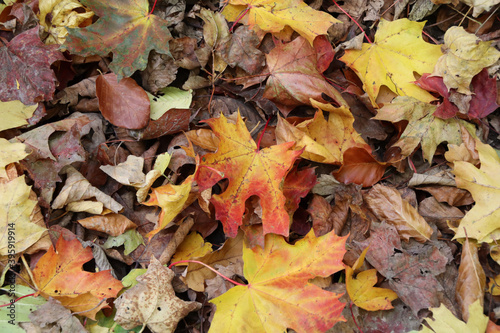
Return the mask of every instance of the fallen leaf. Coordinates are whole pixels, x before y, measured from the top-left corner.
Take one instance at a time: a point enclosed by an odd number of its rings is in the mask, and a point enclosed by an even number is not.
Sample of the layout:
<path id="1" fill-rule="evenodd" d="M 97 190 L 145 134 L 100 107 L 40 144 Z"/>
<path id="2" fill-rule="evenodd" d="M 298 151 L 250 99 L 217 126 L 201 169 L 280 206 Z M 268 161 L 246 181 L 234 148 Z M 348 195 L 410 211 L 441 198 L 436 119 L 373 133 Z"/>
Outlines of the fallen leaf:
<path id="1" fill-rule="evenodd" d="M 137 228 L 137 225 L 123 215 L 119 214 L 109 214 L 105 215 L 99 215 L 93 216 L 78 220 L 78 222 L 85 228 L 98 231 L 103 232 L 111 236 L 118 236 L 122 234 L 128 230 Z"/>
<path id="2" fill-rule="evenodd" d="M 281 235 L 266 234 L 265 248 L 255 247 L 253 249 L 243 246 L 244 275 L 249 285 L 234 287 L 220 297 L 211 300 L 217 307 L 210 329 L 214 332 L 253 331 L 257 332 L 284 331 L 288 328 L 305 332 L 317 331 L 324 332 L 340 321 L 346 321 L 341 315 L 344 304 L 338 300 L 341 295 L 325 291 L 307 281 L 318 276 L 325 277 L 343 269 L 342 258 L 345 252 L 345 237 L 338 237 L 332 232 L 317 239 L 311 230 L 305 238 L 298 241 L 293 245 L 287 244 Z M 303 256 L 306 252 L 314 255 Z"/>
<path id="3" fill-rule="evenodd" d="M 43 101 L 52 99 L 56 86 L 56 77 L 52 69 L 50 68 L 51 64 L 58 60 L 66 60 L 61 52 L 57 50 L 57 46 L 47 45 L 43 44 L 38 35 L 38 26 L 20 34 L 15 37 L 8 43 L 4 42 L 0 50 L 0 100 L 4 102 L 8 101 L 17 100 L 21 101 L 24 105 L 31 105 Z"/>
<path id="4" fill-rule="evenodd" d="M 192 90 L 186 91 L 173 87 L 166 87 L 159 90 L 159 95 L 154 97 L 151 93 L 146 92 L 150 101 L 150 118 L 153 120 L 157 120 L 163 116 L 166 112 L 172 109 L 189 109 L 193 98 Z"/>
<path id="5" fill-rule="evenodd" d="M 270 2 L 266 0 L 229 0 L 222 13 L 228 21 L 232 22 L 238 19 L 243 23 L 255 29 L 255 25 L 264 32 L 278 33 L 282 31 L 287 25 L 307 39 L 311 46 L 316 36 L 326 34 L 329 27 L 339 21 L 332 16 L 324 12 L 317 11 L 310 7 L 301 0 L 288 0 L 277 2 Z M 242 13 L 246 14 L 240 18 L 240 17 Z"/>
<path id="6" fill-rule="evenodd" d="M 496 78 L 489 78 L 488 71 L 486 68 L 472 78 L 471 84 L 474 94 L 470 102 L 470 106 L 468 114 L 471 118 L 481 119 L 487 116 L 496 110 L 499 106 L 496 101 L 497 97 Z"/>
<path id="7" fill-rule="evenodd" d="M 110 236 L 102 246 L 102 248 L 107 249 L 114 247 L 118 247 L 124 245 L 124 254 L 128 256 L 132 252 L 136 249 L 142 244 L 144 244 L 143 237 L 138 233 L 136 229 L 131 229 L 118 236 Z"/>
<path id="8" fill-rule="evenodd" d="M 311 99 L 323 103 L 329 103 L 322 97 L 322 93 L 328 96 L 340 105 L 348 107 L 347 103 L 333 86 L 329 84 L 321 73 L 317 70 L 317 55 L 315 50 L 304 38 L 298 37 L 294 41 L 284 44 L 279 44 L 265 56 L 270 75 L 266 84 L 263 97 L 268 99 L 274 102 L 285 116 L 295 107 L 301 105 L 311 105 Z"/>
<path id="9" fill-rule="evenodd" d="M 112 71 L 117 74 L 118 80 L 130 76 L 137 70 L 145 70 L 151 49 L 163 54 L 170 54 L 168 45 L 171 37 L 167 22 L 155 15 L 150 14 L 148 1 L 144 0 L 133 1 L 127 0 L 115 2 L 103 2 L 95 0 L 80 0 L 82 4 L 89 8 L 99 17 L 98 21 L 88 27 L 80 29 L 74 28 L 68 28 L 69 32 L 64 45 L 71 53 L 83 56 L 96 55 L 106 56 L 113 51 L 113 60 L 109 66 Z"/>
<path id="10" fill-rule="evenodd" d="M 500 158 L 491 146 L 482 143 L 478 140 L 476 143 L 476 150 L 478 151 L 481 164 L 480 169 L 469 163 L 460 161 L 455 161 L 453 170 L 458 187 L 466 190 L 470 192 L 476 203 L 472 209 L 465 215 L 456 231 L 454 239 L 470 237 L 477 240 L 478 243 L 487 242 L 492 242 L 497 239 L 500 232 L 499 227 L 497 222 L 500 216 L 500 209 L 497 198 L 500 198 L 500 181 L 498 175 L 500 168 Z"/>
<path id="11" fill-rule="evenodd" d="M 346 286 L 348 294 L 355 305 L 368 311 L 375 311 L 393 309 L 392 303 L 390 302 L 398 298 L 397 294 L 393 291 L 389 289 L 374 287 L 378 280 L 376 269 L 366 270 L 358 273 L 356 277 L 354 277 L 354 272 L 360 269 L 363 264 L 366 254 L 370 247 L 367 247 L 361 254 L 354 264 L 352 268 L 348 266 L 345 267 L 346 281 Z"/>
<path id="12" fill-rule="evenodd" d="M 99 101 L 99 108 L 104 118 L 114 125 L 120 127 L 131 129 L 140 129 L 146 127 L 150 118 L 150 103 L 148 95 L 145 90 L 141 87 L 131 78 L 123 78 L 119 83 L 117 76 L 113 72 L 105 75 L 100 75 L 96 80 L 96 94 Z"/>
<path id="13" fill-rule="evenodd" d="M 413 97 L 424 102 L 430 102 L 436 98 L 413 83 L 415 79 L 413 72 L 421 74 L 432 72 L 438 59 L 442 54 L 439 45 L 433 45 L 423 41 L 422 32 L 425 22 L 414 22 L 407 19 L 401 19 L 390 22 L 381 18 L 375 37 L 374 43 L 370 44 L 363 43 L 362 50 L 346 50 L 346 54 L 339 59 L 355 71 L 363 83 L 363 88 L 367 93 L 374 108 L 379 106 L 376 101 L 381 86 L 384 85 L 398 95 Z"/>
<path id="14" fill-rule="evenodd" d="M 384 221 L 396 228 L 401 238 L 407 241 L 411 238 L 423 243 L 429 240 L 433 232 L 432 229 L 414 207 L 406 200 L 402 198 L 400 193 L 394 188 L 389 187 L 378 184 L 364 195 L 365 202 L 380 221 Z"/>
<path id="15" fill-rule="evenodd" d="M 15 128 L 23 126 L 28 125 L 27 119 L 31 118 L 36 110 L 38 106 L 37 104 L 33 105 L 24 105 L 21 101 L 17 100 L 5 102 L 0 101 L 0 108 L 2 111 L 3 120 L 0 126 L 0 131 L 8 129 Z"/>
<path id="16" fill-rule="evenodd" d="M 426 319 L 426 323 L 432 328 L 430 330 L 426 325 L 418 332 L 427 333 L 431 333 L 433 332 L 438 333 L 442 332 L 457 333 L 467 332 L 474 333 L 481 333 L 485 332 L 489 321 L 488 317 L 483 314 L 483 307 L 478 300 L 469 306 L 470 317 L 467 323 L 461 321 L 453 315 L 451 311 L 443 304 L 439 306 L 441 307 L 429 309 L 432 311 L 434 319 Z"/>
<path id="17" fill-rule="evenodd" d="M 17 162 L 25 158 L 29 154 L 25 152 L 26 146 L 21 143 L 11 143 L 5 139 L 0 138 L 0 178 L 8 178 L 6 173 L 5 168 L 8 164 Z"/>
<path id="18" fill-rule="evenodd" d="M 459 110 L 457 106 L 450 101 L 450 93 L 448 89 L 444 83 L 443 78 L 438 76 L 432 76 L 428 73 L 424 73 L 415 83 L 421 88 L 431 92 L 436 92 L 443 97 L 443 101 L 437 107 L 433 115 L 442 119 L 448 119 L 455 116 Z"/>
<path id="19" fill-rule="evenodd" d="M 37 293 L 48 299 L 52 297 L 60 301 L 63 306 L 74 312 L 82 312 L 81 314 L 91 319 L 95 319 L 95 314 L 103 308 L 108 306 L 104 299 L 116 297 L 118 293 L 122 288 L 122 284 L 112 276 L 109 270 L 95 273 L 86 272 L 82 270 L 82 265 L 93 258 L 92 251 L 90 248 L 83 248 L 79 240 L 75 239 L 67 241 L 61 236 L 58 240 L 56 245 L 57 251 L 52 247 L 41 257 L 33 271 L 33 276 L 38 289 Z"/>
<path id="20" fill-rule="evenodd" d="M 443 142 L 450 144 L 460 145 L 462 142 L 462 130 L 466 130 L 470 133 L 475 133 L 475 129 L 473 125 L 460 119 L 453 118 L 447 119 L 441 119 L 434 116 L 437 106 L 428 104 L 411 97 L 402 96 L 396 98 L 389 104 L 384 105 L 373 119 L 390 121 L 394 123 L 406 120 L 409 122 L 398 141 L 391 146 L 391 148 L 396 147 L 401 150 L 400 155 L 390 161 L 395 162 L 405 158 L 412 154 L 417 147 L 421 144 L 424 159 L 431 163 L 438 145 Z"/>
<path id="21" fill-rule="evenodd" d="M 461 0 L 459 1 L 473 8 L 473 17 L 477 17 L 482 13 L 485 11 L 487 12 L 494 6 L 500 2 L 499 0 Z"/>
<path id="22" fill-rule="evenodd" d="M 256 34 L 246 26 L 242 25 L 237 28 L 231 36 L 231 39 L 226 42 L 222 52 L 222 56 L 226 63 L 233 68 L 237 66 L 243 69 L 247 74 L 257 74 L 266 63 L 265 58 L 265 54 L 257 48 L 259 47 L 260 41 Z"/>
<path id="23" fill-rule="evenodd" d="M 175 275 L 172 270 L 161 265 L 153 255 L 146 273 L 137 277 L 138 284 L 124 292 L 114 303 L 117 310 L 114 320 L 126 329 L 132 329 L 138 325 L 146 326 L 154 333 L 160 332 L 165 333 L 174 332 L 179 321 L 186 316 L 189 312 L 197 310 L 201 307 L 201 304 L 196 302 L 187 302 L 177 298 L 173 289 L 171 282 Z"/>
<path id="24" fill-rule="evenodd" d="M 351 147 L 344 151 L 343 158 L 343 163 L 338 171 L 332 173 L 337 180 L 345 184 L 349 184 L 353 183 L 361 185 L 364 187 L 370 187 L 377 183 L 384 175 L 387 165 L 388 164 L 377 161 L 365 148 L 355 147 Z"/>
<path id="25" fill-rule="evenodd" d="M 285 207 L 289 214 L 292 215 L 299 208 L 299 204 L 302 198 L 304 198 L 309 193 L 316 183 L 316 177 L 314 168 L 307 168 L 300 170 L 295 166 L 290 172 L 289 172 L 284 181 L 283 190 L 283 194 L 286 199 Z"/>
<path id="26" fill-rule="evenodd" d="M 78 318 L 72 315 L 71 311 L 65 308 L 60 302 L 53 298 L 49 298 L 48 302 L 40 306 L 28 316 L 31 322 L 22 324 L 22 327 L 26 329 L 27 332 L 49 332 L 50 329 L 54 332 L 68 332 L 83 333 L 88 331 L 83 326 Z"/>
<path id="27" fill-rule="evenodd" d="M 212 50 L 213 62 L 213 68 L 215 72 L 221 73 L 227 68 L 227 64 L 224 60 L 221 52 L 226 42 L 232 39 L 227 23 L 223 15 L 219 12 L 213 12 L 204 8 L 200 11 L 199 15 L 205 23 L 203 29 L 204 40 Z"/>
<path id="28" fill-rule="evenodd" d="M 202 236 L 195 232 L 190 232 L 182 242 L 177 248 L 175 253 L 172 257 L 171 262 L 175 262 L 183 260 L 192 259 L 205 256 L 207 254 L 212 252 L 212 246 L 209 242 L 205 242 Z M 178 266 L 187 265 L 189 263 L 179 263 Z"/>
<path id="29" fill-rule="evenodd" d="M 467 32 L 461 27 L 454 27 L 448 29 L 444 36 L 444 55 L 439 58 L 432 74 L 443 77 L 444 82 L 448 89 L 454 88 L 460 93 L 469 95 L 472 94 L 469 88 L 472 78 L 484 68 L 493 65 L 500 57 L 500 52 L 490 45 L 493 42 L 484 42 L 473 34 Z"/>
<path id="30" fill-rule="evenodd" d="M 202 191 L 214 185 L 226 177 L 229 181 L 227 189 L 221 194 L 213 195 L 211 201 L 215 206 L 216 218 L 222 222 L 226 234 L 230 237 L 235 237 L 240 226 L 245 208 L 245 201 L 254 194 L 261 198 L 262 214 L 262 223 L 264 227 L 264 234 L 275 233 L 287 236 L 289 232 L 290 218 L 285 208 L 286 199 L 282 192 L 282 180 L 291 168 L 296 158 L 301 154 L 301 150 L 289 150 L 293 146 L 293 142 L 272 146 L 268 148 L 259 149 L 251 137 L 238 112 L 237 124 L 230 124 L 222 113 L 220 118 L 206 120 L 220 141 L 219 147 L 216 153 L 210 153 L 201 157 L 201 162 L 196 175 L 196 180 Z"/>

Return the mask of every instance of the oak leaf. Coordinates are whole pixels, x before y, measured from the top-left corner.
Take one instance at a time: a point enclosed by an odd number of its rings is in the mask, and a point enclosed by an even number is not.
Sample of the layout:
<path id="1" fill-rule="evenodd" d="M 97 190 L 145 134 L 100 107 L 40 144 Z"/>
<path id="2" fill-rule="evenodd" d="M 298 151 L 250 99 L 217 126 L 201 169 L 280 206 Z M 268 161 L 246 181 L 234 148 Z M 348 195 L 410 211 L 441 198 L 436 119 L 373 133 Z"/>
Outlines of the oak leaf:
<path id="1" fill-rule="evenodd" d="M 169 41 L 172 37 L 168 28 L 168 22 L 149 12 L 149 5 L 147 0 L 140 0 L 136 1 L 128 0 L 113 1 L 81 0 L 82 4 L 89 8 L 99 16 L 99 20 L 90 26 L 82 29 L 69 28 L 69 33 L 64 44 L 71 53 L 86 56 L 97 54 L 102 56 L 106 56 L 113 51 L 113 60 L 109 66 L 119 79 L 130 76 L 137 70 L 144 70 L 147 65 L 149 54 L 151 50 L 164 54 L 170 54 L 169 47 Z"/>
<path id="2" fill-rule="evenodd" d="M 465 129 L 470 133 L 475 133 L 475 129 L 473 125 L 460 119 L 453 118 L 447 119 L 441 119 L 434 116 L 437 106 L 422 102 L 412 97 L 402 96 L 398 96 L 389 104 L 384 105 L 373 119 L 390 121 L 394 123 L 406 120 L 409 122 L 399 139 L 390 149 L 396 147 L 400 149 L 400 154 L 389 160 L 394 162 L 405 158 L 412 154 L 417 147 L 421 144 L 424 159 L 431 163 L 438 145 L 443 142 L 450 144 L 460 145 L 462 142 L 462 130 Z"/>
<path id="3" fill-rule="evenodd" d="M 137 277 L 138 283 L 133 287 L 125 292 L 114 302 L 117 310 L 114 320 L 126 329 L 132 329 L 139 325 L 147 326 L 153 333 L 162 332 L 169 333 L 175 330 L 179 321 L 183 318 L 190 312 L 200 308 L 202 304 L 195 302 L 187 302 L 180 299 L 175 295 L 171 282 L 175 275 L 172 270 L 164 266 L 153 256 L 151 259 L 150 264 L 146 273 Z"/>
<path id="4" fill-rule="evenodd" d="M 365 256 L 369 248 L 368 246 L 361 254 L 352 267 L 347 266 L 345 267 L 346 281 L 346 289 L 352 301 L 359 307 L 365 310 L 370 311 L 387 310 L 393 308 L 391 301 L 397 299 L 398 297 L 396 293 L 390 289 L 374 287 L 378 280 L 376 269 L 366 270 L 358 273 L 356 277 L 353 277 L 355 271 L 361 268 L 363 264 Z"/>
<path id="5" fill-rule="evenodd" d="M 453 170 L 457 186 L 470 192 L 476 203 L 472 209 L 465 215 L 456 231 L 454 239 L 467 237 L 476 239 L 478 243 L 486 242 L 490 243 L 497 239 L 500 234 L 500 229 L 498 222 L 500 215 L 500 180 L 498 176 L 500 169 L 500 158 L 492 147 L 477 140 L 476 146 L 481 164 L 480 169 L 467 162 L 459 161 L 455 161 Z"/>
<path id="6" fill-rule="evenodd" d="M 425 22 L 414 22 L 407 19 L 401 19 L 391 22 L 381 19 L 373 44 L 364 43 L 361 50 L 346 50 L 346 54 L 340 59 L 356 72 L 363 83 L 363 88 L 367 93 L 373 106 L 378 107 L 376 100 L 381 86 L 385 85 L 397 95 L 414 97 L 426 103 L 436 99 L 430 94 L 414 84 L 415 78 L 413 72 L 421 74 L 432 72 L 438 59 L 442 54 L 439 45 L 434 45 L 424 42 L 422 38 L 422 32 Z"/>
<path id="7" fill-rule="evenodd" d="M 48 299 L 52 297 L 60 301 L 62 305 L 74 312 L 78 312 L 82 311 L 82 315 L 95 320 L 95 314 L 108 304 L 102 300 L 115 297 L 122 288 L 122 283 L 114 278 L 109 270 L 94 273 L 88 272 L 82 270 L 82 265 L 93 258 L 92 251 L 90 248 L 83 248 L 79 240 L 75 239 L 68 241 L 60 236 L 56 245 L 56 250 L 52 247 L 41 257 L 33 271 L 33 276 L 38 289 L 37 293 Z"/>
<path id="8" fill-rule="evenodd" d="M 259 149 L 248 131 L 241 117 L 238 112 L 236 125 L 229 123 L 223 114 L 218 118 L 205 120 L 210 126 L 220 141 L 217 152 L 204 155 L 196 175 L 196 180 L 202 190 L 212 186 L 222 179 L 227 178 L 229 182 L 227 189 L 221 194 L 213 195 L 211 201 L 215 206 L 216 218 L 222 222 L 226 234 L 230 237 L 235 237 L 240 226 L 245 208 L 245 201 L 253 195 L 257 196 L 261 199 L 262 215 L 262 221 L 264 234 L 275 233 L 288 236 L 289 230 L 290 218 L 285 208 L 286 199 L 283 194 L 283 180 L 297 158 L 301 154 L 302 150 L 290 150 L 295 143 L 290 142 Z"/>
<path id="9" fill-rule="evenodd" d="M 265 248 L 257 247 L 249 248 L 245 245 L 243 249 L 244 275 L 248 282 L 247 286 L 236 286 L 221 296 L 211 300 L 217 307 L 209 332 L 241 332 L 245 331 L 264 332 L 282 332 L 289 328 L 299 332 L 326 331 L 338 322 L 346 320 L 340 315 L 345 305 L 338 300 L 341 295 L 326 291 L 308 282 L 317 276 L 326 277 L 343 269 L 342 259 L 345 252 L 346 237 L 339 237 L 332 233 L 316 238 L 312 230 L 303 238 L 293 245 L 286 243 L 282 236 L 271 234 L 266 235 Z M 305 257 L 304 253 L 310 253 Z"/>
<path id="10" fill-rule="evenodd" d="M 301 0 L 270 1 L 266 0 L 229 0 L 222 13 L 228 21 L 236 21 L 244 13 L 245 15 L 241 18 L 240 22 L 246 24 L 255 29 L 255 25 L 264 32 L 279 33 L 288 26 L 305 38 L 312 44 L 316 36 L 326 34 L 331 25 L 339 21 L 329 14 L 315 10 L 307 5 Z"/>

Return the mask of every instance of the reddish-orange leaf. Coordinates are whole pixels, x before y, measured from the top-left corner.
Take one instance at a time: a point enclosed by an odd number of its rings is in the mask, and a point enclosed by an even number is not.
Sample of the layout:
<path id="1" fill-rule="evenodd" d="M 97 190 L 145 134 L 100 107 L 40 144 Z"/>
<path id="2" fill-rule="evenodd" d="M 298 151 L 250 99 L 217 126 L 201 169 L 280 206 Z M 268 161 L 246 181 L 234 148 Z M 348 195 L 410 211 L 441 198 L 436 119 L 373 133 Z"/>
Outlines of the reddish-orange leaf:
<path id="1" fill-rule="evenodd" d="M 242 222 L 242 217 L 245 210 L 245 201 L 254 195 L 259 197 L 262 208 L 262 220 L 264 234 L 275 233 L 288 236 L 290 219 L 285 207 L 285 198 L 283 194 L 283 180 L 302 150 L 289 150 L 295 144 L 291 142 L 273 146 L 259 150 L 238 113 L 237 124 L 230 124 L 222 113 L 220 118 L 206 120 L 220 141 L 217 152 L 204 155 L 196 175 L 196 180 L 202 190 L 212 186 L 222 179 L 229 179 L 228 187 L 223 193 L 213 196 L 211 200 L 216 210 L 216 218 L 223 223 L 225 233 L 231 237 L 235 237 Z"/>
<path id="2" fill-rule="evenodd" d="M 335 323 L 346 320 L 340 315 L 345 305 L 338 300 L 341 295 L 326 291 L 308 281 L 318 276 L 325 277 L 343 269 L 342 259 L 344 255 L 346 237 L 338 237 L 332 232 L 317 238 L 312 230 L 304 238 L 293 245 L 288 244 L 280 235 L 266 235 L 265 248 L 257 247 L 249 248 L 247 243 L 243 248 L 244 275 L 248 282 L 248 286 L 236 286 L 221 296 L 210 301 L 218 307 L 210 327 L 211 332 L 283 332 L 290 328 L 298 332 L 323 332 L 331 328 Z"/>
<path id="3" fill-rule="evenodd" d="M 108 306 L 104 299 L 116 297 L 118 293 L 122 288 L 122 283 L 114 278 L 108 270 L 95 273 L 87 272 L 82 270 L 82 265 L 93 258 L 91 247 L 84 248 L 76 238 L 68 242 L 61 236 L 56 244 L 57 252 L 52 246 L 41 258 L 38 262 L 33 272 L 34 279 L 39 289 L 37 293 L 48 299 L 52 297 L 58 300 L 67 308 L 75 312 L 82 312 L 81 314 L 95 320 L 95 314 L 103 308 Z"/>
<path id="4" fill-rule="evenodd" d="M 354 183 L 367 187 L 372 186 L 378 182 L 383 177 L 387 165 L 386 163 L 378 162 L 365 148 L 355 147 L 351 147 L 344 152 L 343 159 L 343 164 L 340 170 L 334 173 L 336 179 L 346 184 Z"/>

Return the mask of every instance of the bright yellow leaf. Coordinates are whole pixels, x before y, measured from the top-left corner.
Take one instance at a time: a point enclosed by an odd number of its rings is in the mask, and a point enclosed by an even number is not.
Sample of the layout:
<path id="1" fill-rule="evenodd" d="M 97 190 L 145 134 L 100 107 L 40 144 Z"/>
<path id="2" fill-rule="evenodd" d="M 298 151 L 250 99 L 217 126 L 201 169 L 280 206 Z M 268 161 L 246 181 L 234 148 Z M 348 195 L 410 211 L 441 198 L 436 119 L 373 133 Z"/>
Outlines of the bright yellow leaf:
<path id="1" fill-rule="evenodd" d="M 202 236 L 196 232 L 190 232 L 178 247 L 174 255 L 171 260 L 173 262 L 201 257 L 202 257 L 211 252 L 212 252 L 212 244 L 208 242 L 205 242 Z M 182 263 L 178 265 L 188 265 L 188 263 Z"/>
<path id="2" fill-rule="evenodd" d="M 468 190 L 476 202 L 474 207 L 465 215 L 456 231 L 454 239 L 467 237 L 476 239 L 478 243 L 485 242 L 491 242 L 495 239 L 499 239 L 500 231 L 500 226 L 498 222 L 500 218 L 500 176 L 500 158 L 496 152 L 492 147 L 477 140 L 476 146 L 481 164 L 479 169 L 470 163 L 459 161 L 454 162 L 454 171 L 457 187 Z"/>
<path id="3" fill-rule="evenodd" d="M 456 88 L 459 93 L 471 95 L 472 93 L 469 88 L 472 78 L 484 68 L 492 65 L 497 62 L 500 56 L 500 52 L 491 46 L 492 41 L 485 42 L 473 34 L 467 32 L 461 27 L 451 27 L 446 32 L 444 38 L 444 55 L 440 57 L 434 70 L 433 75 L 442 76 L 444 82 L 448 89 Z"/>
<path id="4" fill-rule="evenodd" d="M 330 26 L 340 21 L 327 13 L 315 10 L 307 5 L 301 0 L 285 0 L 281 1 L 261 0 L 229 0 L 227 5 L 222 13 L 228 21 L 236 21 L 241 15 L 245 13 L 240 22 L 248 25 L 252 27 L 256 26 L 265 32 L 270 32 L 276 34 L 281 32 L 287 25 L 297 32 L 305 38 L 312 44 L 316 36 L 326 34 Z"/>
<path id="5" fill-rule="evenodd" d="M 33 105 L 24 105 L 21 101 L 15 100 L 14 101 L 4 102 L 0 101 L 0 110 L 2 110 L 2 120 L 0 123 L 0 132 L 7 129 L 16 128 L 21 126 L 28 125 L 27 119 L 31 118 L 33 114 L 37 108 L 37 104 Z"/>
<path id="6" fill-rule="evenodd" d="M 347 50 L 341 60 L 357 73 L 363 83 L 363 88 L 367 93 L 374 107 L 378 107 L 376 100 L 381 86 L 385 85 L 397 95 L 414 97 L 424 102 L 429 102 L 435 99 L 431 94 L 414 84 L 415 78 L 413 72 L 421 74 L 432 72 L 438 59 L 442 54 L 440 46 L 427 43 L 422 39 L 422 32 L 425 22 L 414 22 L 407 19 L 401 19 L 391 22 L 381 19 L 373 44 L 364 43 L 361 50 Z"/>
<path id="7" fill-rule="evenodd" d="M 347 265 L 345 269 L 346 277 L 346 285 L 347 291 L 352 301 L 359 307 L 368 311 L 388 310 L 393 308 L 391 301 L 397 299 L 398 297 L 396 293 L 390 289 L 374 287 L 378 280 L 376 268 L 360 272 L 356 277 L 353 277 L 354 271 L 359 269 L 362 265 L 369 247 L 367 247 L 356 261 L 352 268 Z"/>

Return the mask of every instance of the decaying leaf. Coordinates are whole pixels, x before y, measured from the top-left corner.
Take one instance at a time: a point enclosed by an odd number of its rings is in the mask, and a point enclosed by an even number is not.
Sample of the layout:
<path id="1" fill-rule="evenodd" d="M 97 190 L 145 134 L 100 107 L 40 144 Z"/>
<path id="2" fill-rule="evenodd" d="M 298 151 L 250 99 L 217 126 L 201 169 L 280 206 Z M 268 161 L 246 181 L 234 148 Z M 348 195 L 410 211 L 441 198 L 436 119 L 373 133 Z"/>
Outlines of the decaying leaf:
<path id="1" fill-rule="evenodd" d="M 128 230 L 137 228 L 137 225 L 131 221 L 123 215 L 119 214 L 106 214 L 108 215 L 94 216 L 89 217 L 77 221 L 86 228 L 103 232 L 111 236 L 118 236 L 122 234 Z"/>
<path id="2" fill-rule="evenodd" d="M 0 137 L 0 178 L 8 178 L 6 173 L 5 168 L 8 164 L 20 161 L 28 155 L 25 150 L 26 146 L 21 143 L 12 143 Z"/>

